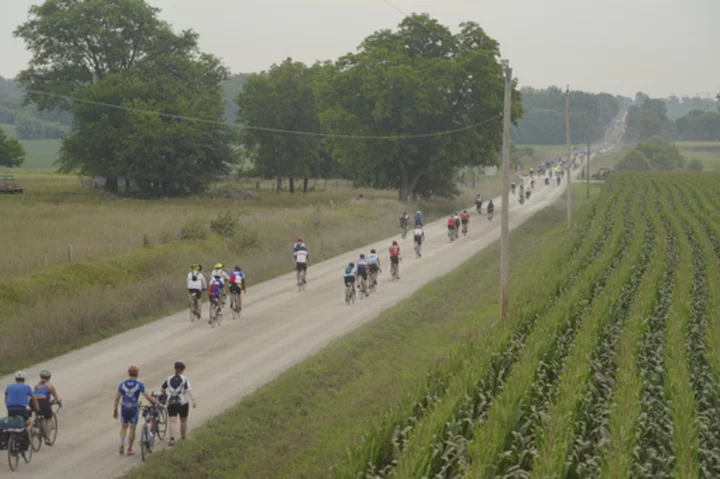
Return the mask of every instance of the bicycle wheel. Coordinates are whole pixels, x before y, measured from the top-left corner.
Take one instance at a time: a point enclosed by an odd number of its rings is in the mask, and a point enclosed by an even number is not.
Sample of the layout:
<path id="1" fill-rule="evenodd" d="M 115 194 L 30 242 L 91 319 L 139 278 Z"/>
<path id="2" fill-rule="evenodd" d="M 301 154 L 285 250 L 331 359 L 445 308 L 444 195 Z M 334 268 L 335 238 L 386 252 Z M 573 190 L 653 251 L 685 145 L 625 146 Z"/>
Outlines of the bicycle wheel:
<path id="1" fill-rule="evenodd" d="M 58 421 L 56 412 L 53 412 L 52 416 L 53 424 L 53 429 L 51 434 L 46 434 L 48 440 L 48 444 L 51 446 L 54 445 L 57 437 L 58 431 Z"/>
<path id="2" fill-rule="evenodd" d="M 31 449 L 35 452 L 39 452 L 42 446 L 44 437 L 44 426 L 39 422 L 45 419 L 41 419 L 38 415 L 33 422 L 29 431 L 30 443 Z"/>
<path id="3" fill-rule="evenodd" d="M 16 471 L 18 467 L 20 454 L 19 440 L 17 434 L 11 434 L 8 440 L 7 448 L 8 452 L 8 460 L 9 466 L 11 471 Z"/>
<path id="4" fill-rule="evenodd" d="M 155 423 L 155 433 L 160 440 L 162 440 L 166 437 L 168 420 L 167 411 L 164 409 L 158 409 L 156 414 Z"/>
<path id="5" fill-rule="evenodd" d="M 146 457 L 150 455 L 152 451 L 151 448 L 150 440 L 148 432 L 149 427 L 146 422 L 142 428 L 140 441 L 141 449 L 141 455 L 143 463 L 146 459 Z"/>
<path id="6" fill-rule="evenodd" d="M 239 294 L 235 293 L 234 292 L 231 307 L 233 320 L 235 320 L 240 317 L 239 300 Z"/>

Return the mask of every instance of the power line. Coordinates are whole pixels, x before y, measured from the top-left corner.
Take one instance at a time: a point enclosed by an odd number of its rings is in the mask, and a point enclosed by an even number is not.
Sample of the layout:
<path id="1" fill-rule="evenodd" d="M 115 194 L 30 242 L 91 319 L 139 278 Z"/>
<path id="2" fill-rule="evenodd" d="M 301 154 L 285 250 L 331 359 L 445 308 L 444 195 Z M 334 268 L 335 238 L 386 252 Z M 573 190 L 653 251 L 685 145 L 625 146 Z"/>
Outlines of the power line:
<path id="1" fill-rule="evenodd" d="M 238 126 L 227 122 L 180 115 L 110 103 L 84 99 L 41 91 L 28 89 L 27 92 L 78 103 L 82 103 L 120 110 L 151 114 L 166 118 L 190 121 L 198 123 L 228 126 L 232 128 L 246 129 L 281 134 L 327 138 L 367 140 L 407 140 L 440 137 L 472 130 L 502 117 L 502 115 L 498 115 L 471 125 L 455 129 L 422 134 L 404 135 L 356 135 L 325 133 L 264 127 L 249 125 Z"/>

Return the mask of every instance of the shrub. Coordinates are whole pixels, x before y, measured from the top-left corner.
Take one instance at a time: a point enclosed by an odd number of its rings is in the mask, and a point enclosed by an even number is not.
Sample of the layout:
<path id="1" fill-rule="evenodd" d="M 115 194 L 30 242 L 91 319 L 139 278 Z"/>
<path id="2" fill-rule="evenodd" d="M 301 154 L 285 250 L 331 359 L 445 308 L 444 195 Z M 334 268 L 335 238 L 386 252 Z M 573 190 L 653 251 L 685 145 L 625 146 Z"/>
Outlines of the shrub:
<path id="1" fill-rule="evenodd" d="M 701 161 L 697 158 L 692 158 L 694 159 L 690 160 L 687 166 L 687 170 L 690 171 L 703 171 L 703 166 Z"/>
<path id="2" fill-rule="evenodd" d="M 211 231 L 223 237 L 228 238 L 232 237 L 238 229 L 238 220 L 228 211 L 218 215 L 216 219 L 210 222 L 210 227 Z"/>
<path id="3" fill-rule="evenodd" d="M 207 239 L 208 233 L 205 224 L 202 220 L 198 218 L 194 218 L 185 223 L 182 227 L 180 231 L 180 240 L 190 240 Z"/>

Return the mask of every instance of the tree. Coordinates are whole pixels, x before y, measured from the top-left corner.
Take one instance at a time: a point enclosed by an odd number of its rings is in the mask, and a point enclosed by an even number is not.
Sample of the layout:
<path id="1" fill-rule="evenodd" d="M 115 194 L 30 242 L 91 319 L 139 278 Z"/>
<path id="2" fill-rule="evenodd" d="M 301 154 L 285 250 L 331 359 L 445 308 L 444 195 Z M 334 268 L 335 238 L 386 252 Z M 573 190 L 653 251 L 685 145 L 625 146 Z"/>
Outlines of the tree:
<path id="1" fill-rule="evenodd" d="M 230 145 L 233 132 L 222 122 L 226 108 L 223 102 L 221 83 L 227 75 L 227 71 L 216 58 L 209 55 L 173 55 L 159 58 L 151 62 L 143 62 L 126 71 L 111 74 L 84 90 L 80 98 L 91 102 L 80 102 L 74 108 L 75 127 L 72 136 L 66 139 L 61 152 L 60 163 L 62 171 L 78 171 L 89 175 L 106 174 L 113 178 L 127 178 L 140 193 L 148 195 L 175 195 L 199 193 L 217 176 L 228 172 L 228 164 L 233 161 Z M 126 105 L 128 109 L 99 109 L 95 102 Z M 182 117 L 199 118 L 204 121 L 187 120 Z"/>
<path id="2" fill-rule="evenodd" d="M 320 66 L 308 67 L 302 63 L 288 58 L 279 65 L 273 65 L 268 71 L 252 75 L 244 85 L 242 92 L 237 96 L 238 112 L 238 122 L 248 125 L 281 130 L 296 130 L 310 132 L 319 132 L 319 124 L 315 98 L 313 92 L 313 80 Z M 246 148 L 252 155 L 257 172 L 263 176 L 277 178 L 277 191 L 280 191 L 283 177 L 289 178 L 289 192 L 294 192 L 295 187 L 294 182 L 295 178 L 304 178 L 304 192 L 307 188 L 307 178 L 315 172 L 320 162 L 321 139 L 317 136 L 278 133 L 256 129 L 246 128 L 241 132 L 241 139 Z"/>
<path id="3" fill-rule="evenodd" d="M 3 166 L 12 168 L 21 166 L 24 161 L 26 153 L 22 145 L 14 138 L 7 137 L 3 129 L 0 127 L 0 166 Z"/>
<path id="4" fill-rule="evenodd" d="M 698 110 L 694 110 L 686 115 L 681 117 L 676 120 L 677 139 L 687 141 L 720 141 L 720 114 L 713 112 L 707 112 Z"/>
<path id="5" fill-rule="evenodd" d="M 645 141 L 654 136 L 660 136 L 670 141 L 674 136 L 674 125 L 667 117 L 665 104 L 663 100 L 657 99 L 651 99 L 642 93 L 638 93 L 636 97 L 636 105 L 631 106 L 628 110 L 627 125 L 624 140 L 630 142 L 638 142 Z M 641 99 L 642 103 L 638 103 Z"/>
<path id="6" fill-rule="evenodd" d="M 42 5 L 30 7 L 30 19 L 15 30 L 14 35 L 22 39 L 32 55 L 28 68 L 18 75 L 19 84 L 25 89 L 27 100 L 33 101 L 41 111 L 59 109 L 75 112 L 78 105 L 71 102 L 67 97 L 80 97 L 89 87 L 111 75 L 117 75 L 143 63 L 151 64 L 165 57 L 190 54 L 196 50 L 197 35 L 189 30 L 176 35 L 168 24 L 158 19 L 159 10 L 150 6 L 143 0 L 46 0 Z M 117 178 L 114 174 L 116 160 L 106 153 L 102 156 L 107 168 L 93 167 L 94 172 L 107 176 L 106 190 L 117 191 Z M 73 150 L 84 137 L 73 135 Z M 88 144 L 82 147 L 88 151 L 96 147 Z M 100 107 L 96 107 L 100 116 Z"/>
<path id="7" fill-rule="evenodd" d="M 651 166 L 649 161 L 642 151 L 635 149 L 633 149 L 622 159 L 616 164 L 616 169 L 619 171 L 644 171 L 651 170 Z"/>
<path id="8" fill-rule="evenodd" d="M 498 43 L 474 23 L 463 23 L 456 35 L 427 15 L 413 15 L 404 19 L 396 31 L 384 30 L 376 32 L 364 40 L 356 53 L 348 54 L 320 71 L 316 84 L 316 96 L 319 102 L 320 120 L 324 130 L 335 134 L 390 137 L 414 135 L 429 135 L 419 138 L 374 140 L 334 137 L 325 142 L 333 156 L 346 166 L 357 183 L 370 186 L 396 188 L 401 202 L 414 196 L 451 195 L 456 192 L 452 181 L 455 171 L 460 167 L 497 164 L 502 141 L 502 120 L 504 82 Z M 514 91 L 512 115 L 515 119 L 521 115 L 520 93 Z M 459 129 L 469 127 L 465 131 L 431 137 L 432 133 Z"/>
<path id="9" fill-rule="evenodd" d="M 693 158 L 688 162 L 687 169 L 689 171 L 697 171 L 695 172 L 703 171 L 703 165 L 701 161 L 697 158 Z"/>

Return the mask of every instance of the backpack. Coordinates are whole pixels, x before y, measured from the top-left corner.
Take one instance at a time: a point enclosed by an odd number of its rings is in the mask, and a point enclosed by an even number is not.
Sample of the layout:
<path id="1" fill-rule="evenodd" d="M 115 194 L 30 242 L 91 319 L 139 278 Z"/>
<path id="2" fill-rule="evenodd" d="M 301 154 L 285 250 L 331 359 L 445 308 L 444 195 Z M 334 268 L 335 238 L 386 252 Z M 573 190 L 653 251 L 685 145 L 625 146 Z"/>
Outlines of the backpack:
<path id="1" fill-rule="evenodd" d="M 353 268 L 348 266 L 345 270 L 345 275 L 348 276 L 352 275 L 353 271 Z"/>

